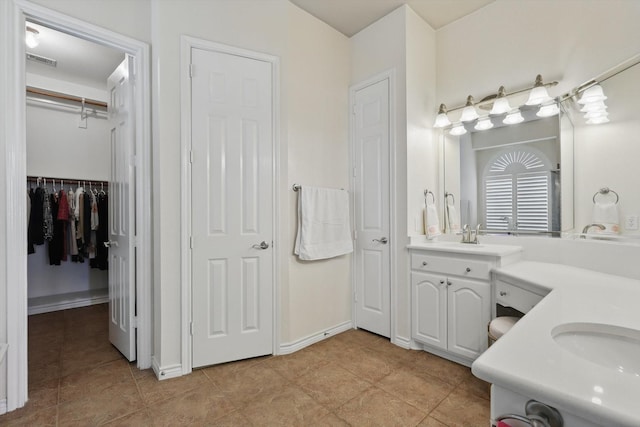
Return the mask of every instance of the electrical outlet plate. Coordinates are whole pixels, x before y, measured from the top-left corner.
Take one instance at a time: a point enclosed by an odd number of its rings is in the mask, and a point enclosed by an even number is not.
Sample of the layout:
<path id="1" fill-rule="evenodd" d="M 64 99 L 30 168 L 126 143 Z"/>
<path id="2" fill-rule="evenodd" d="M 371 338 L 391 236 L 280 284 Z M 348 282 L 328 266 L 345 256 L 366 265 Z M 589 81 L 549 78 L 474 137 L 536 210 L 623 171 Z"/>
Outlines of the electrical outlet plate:
<path id="1" fill-rule="evenodd" d="M 625 230 L 638 230 L 639 226 L 639 222 L 638 224 L 639 219 L 638 215 L 627 215 L 625 218 Z"/>

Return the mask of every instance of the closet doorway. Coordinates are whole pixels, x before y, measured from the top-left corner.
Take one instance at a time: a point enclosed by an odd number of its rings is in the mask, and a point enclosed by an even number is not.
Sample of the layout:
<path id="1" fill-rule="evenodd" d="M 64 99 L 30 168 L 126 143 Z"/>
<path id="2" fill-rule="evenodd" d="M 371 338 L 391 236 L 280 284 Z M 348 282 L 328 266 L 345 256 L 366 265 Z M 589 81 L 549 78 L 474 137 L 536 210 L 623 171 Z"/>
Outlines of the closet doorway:
<path id="1" fill-rule="evenodd" d="M 77 38 L 83 42 L 91 42 L 120 52 L 114 68 L 120 71 L 112 88 L 119 88 L 109 93 L 105 77 L 102 92 L 109 103 L 117 107 L 111 111 L 111 120 L 107 120 L 102 138 L 106 143 L 108 155 L 67 152 L 63 154 L 76 159 L 89 175 L 82 175 L 82 170 L 60 176 L 58 172 L 33 171 L 30 135 L 34 134 L 28 111 L 25 115 L 18 113 L 8 132 L 18 137 L 7 143 L 8 149 L 22 154 L 26 163 L 7 164 L 7 171 L 17 178 L 9 183 L 8 201 L 24 191 L 25 176 L 48 178 L 59 178 L 55 186 L 62 186 L 61 178 L 66 178 L 64 188 L 88 185 L 91 190 L 110 192 L 108 237 L 104 241 L 110 246 L 108 283 L 110 308 L 108 315 L 109 322 L 115 322 L 115 330 L 128 328 L 126 344 L 116 343 L 128 360 L 137 359 L 137 366 L 142 369 L 151 367 L 150 230 L 150 180 L 149 48 L 146 44 L 38 6 L 23 2 L 8 8 L 12 11 L 2 22 L 14 29 L 11 39 L 11 48 L 17 65 L 7 76 L 16 87 L 57 86 L 53 96 L 32 93 L 28 99 L 26 92 L 12 94 L 11 100 L 17 112 L 21 111 L 20 105 L 29 102 L 49 101 L 49 109 L 75 108 L 73 96 L 63 102 L 63 93 L 81 98 L 79 105 L 80 110 L 74 125 L 79 129 L 98 128 L 99 112 L 91 107 L 82 89 L 89 86 L 79 75 L 66 82 L 66 87 L 51 76 L 36 75 L 26 66 L 24 40 L 26 26 L 38 26 Z M 7 265 L 17 266 L 7 270 L 7 277 L 14 278 L 15 290 L 8 292 L 7 303 L 14 308 L 8 312 L 7 321 L 16 325 L 17 334 L 9 334 L 7 362 L 7 411 L 24 406 L 27 396 L 27 299 L 31 284 L 26 251 L 18 254 L 7 254 Z M 17 230 L 26 232 L 26 204 L 7 209 L 7 222 L 18 224 Z M 50 298 L 45 305 L 66 308 L 98 301 L 89 292 L 84 301 L 53 302 Z M 17 248 L 25 248 L 23 232 L 9 232 L 6 241 L 16 243 Z M 108 187 L 94 188 L 94 181 L 108 181 Z M 88 147 L 89 152 L 99 144 L 95 141 L 84 141 Z M 107 180 L 94 176 L 105 167 Z M 124 292 L 120 286 L 129 283 L 131 292 Z M 104 279 L 93 290 L 103 288 Z M 57 158 L 49 157 L 50 167 Z"/>

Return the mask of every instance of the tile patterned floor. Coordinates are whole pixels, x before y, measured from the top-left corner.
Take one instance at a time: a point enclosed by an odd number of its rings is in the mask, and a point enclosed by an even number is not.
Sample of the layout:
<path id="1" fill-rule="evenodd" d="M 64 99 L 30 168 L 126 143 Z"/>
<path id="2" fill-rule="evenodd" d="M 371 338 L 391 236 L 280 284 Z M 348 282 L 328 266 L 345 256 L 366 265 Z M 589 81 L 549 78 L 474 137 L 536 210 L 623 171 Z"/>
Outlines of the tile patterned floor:
<path id="1" fill-rule="evenodd" d="M 0 416 L 0 425 L 17 426 L 171 426 L 188 425 L 229 426 L 441 426 L 485 427 L 489 425 L 489 385 L 472 376 L 469 369 L 425 352 L 406 350 L 390 344 L 388 340 L 362 330 L 352 330 L 335 336 L 290 355 L 258 358 L 196 370 L 191 375 L 158 382 L 151 370 L 141 371 L 124 360 L 108 341 L 106 305 L 88 307 L 33 316 L 29 317 L 29 401 L 25 408 Z"/>

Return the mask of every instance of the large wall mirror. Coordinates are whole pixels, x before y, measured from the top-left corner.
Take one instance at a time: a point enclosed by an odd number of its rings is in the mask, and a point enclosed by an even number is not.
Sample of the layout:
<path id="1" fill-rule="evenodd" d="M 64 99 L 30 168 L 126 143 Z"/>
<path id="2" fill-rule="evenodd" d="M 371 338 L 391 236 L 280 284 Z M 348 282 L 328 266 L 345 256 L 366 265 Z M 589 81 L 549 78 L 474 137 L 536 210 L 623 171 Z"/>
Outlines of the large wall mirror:
<path id="1" fill-rule="evenodd" d="M 481 132 L 467 125 L 467 134 L 452 137 L 447 128 L 441 131 L 443 154 L 442 184 L 440 188 L 443 206 L 443 227 L 447 229 L 447 204 L 454 203 L 462 224 L 477 225 L 488 233 L 506 235 L 574 236 L 594 222 L 594 199 L 615 204 L 619 225 L 619 233 L 615 237 L 640 237 L 640 232 L 634 224 L 640 212 L 640 114 L 637 107 L 640 96 L 640 55 L 593 79 L 604 89 L 609 122 L 599 124 L 587 124 L 585 113 L 580 111 L 584 106 L 576 102 L 579 97 L 561 97 L 559 115 L 543 118 L 536 117 L 536 109 L 521 108 L 525 121 L 514 125 L 503 125 L 500 118 L 494 118 L 494 127 Z M 612 191 L 606 194 L 600 191 L 607 188 Z"/>
<path id="2" fill-rule="evenodd" d="M 446 204 L 455 203 L 460 216 L 460 223 L 474 227 L 478 226 L 487 233 L 504 234 L 537 234 L 557 237 L 564 231 L 573 229 L 573 126 L 567 114 L 562 112 L 554 116 L 542 118 L 536 116 L 537 109 L 524 106 L 520 108 L 524 121 L 518 124 L 503 125 L 500 118 L 492 118 L 494 128 L 477 131 L 470 127 L 465 135 L 453 136 L 446 131 L 442 133 L 444 152 L 444 193 L 446 197 L 444 214 L 446 228 L 449 213 L 446 208 Z"/>

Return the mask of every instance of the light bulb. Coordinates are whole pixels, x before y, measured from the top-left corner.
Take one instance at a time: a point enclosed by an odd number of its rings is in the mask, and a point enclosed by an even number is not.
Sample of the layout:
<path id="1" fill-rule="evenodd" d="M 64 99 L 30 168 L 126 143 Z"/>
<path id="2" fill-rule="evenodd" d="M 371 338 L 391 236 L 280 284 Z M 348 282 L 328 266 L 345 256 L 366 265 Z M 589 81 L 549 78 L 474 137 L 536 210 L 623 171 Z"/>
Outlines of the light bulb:
<path id="1" fill-rule="evenodd" d="M 458 123 L 449 131 L 450 135 L 457 136 L 467 133 L 467 131 L 463 125 L 459 123 Z"/>
<path id="2" fill-rule="evenodd" d="M 500 86 L 497 97 L 494 101 L 493 107 L 489 114 L 494 115 L 498 115 L 503 114 L 508 112 L 513 108 L 509 104 L 508 100 L 507 100 L 504 86 Z"/>
<path id="3" fill-rule="evenodd" d="M 582 96 L 578 102 L 578 103 L 583 104 L 587 104 L 600 101 L 604 101 L 608 98 L 604 95 L 602 87 L 597 84 L 590 87 L 583 92 Z"/>
<path id="4" fill-rule="evenodd" d="M 546 88 L 543 86 L 538 86 L 540 87 L 535 87 L 531 90 L 530 95 L 525 105 L 533 106 L 540 105 L 549 101 L 552 99 L 549 95 Z"/>
<path id="5" fill-rule="evenodd" d="M 539 110 L 536 114 L 539 117 L 550 117 L 559 114 L 559 110 L 558 106 L 554 103 L 550 104 L 549 104 L 541 106 Z"/>
<path id="6" fill-rule="evenodd" d="M 479 120 L 475 126 L 474 129 L 479 130 L 485 130 L 490 129 L 494 126 L 492 122 L 489 118 L 484 118 L 480 120 Z"/>
<path id="7" fill-rule="evenodd" d="M 471 121 L 476 120 L 479 116 L 474 106 L 474 102 L 473 98 L 470 94 L 467 99 L 466 105 L 462 111 L 460 120 L 463 122 L 467 122 Z"/>
<path id="8" fill-rule="evenodd" d="M 38 46 L 39 44 L 39 31 L 31 27 L 26 27 L 26 29 L 25 42 L 28 47 L 32 49 Z"/>
<path id="9" fill-rule="evenodd" d="M 508 125 L 520 123 L 524 121 L 524 118 L 518 108 L 515 109 L 511 111 L 510 111 L 503 121 L 504 124 L 508 124 Z"/>
<path id="10" fill-rule="evenodd" d="M 442 128 L 451 125 L 451 123 L 447 115 L 447 110 L 445 104 L 441 104 L 438 111 L 438 114 L 435 121 L 434 126 L 436 128 Z"/>

